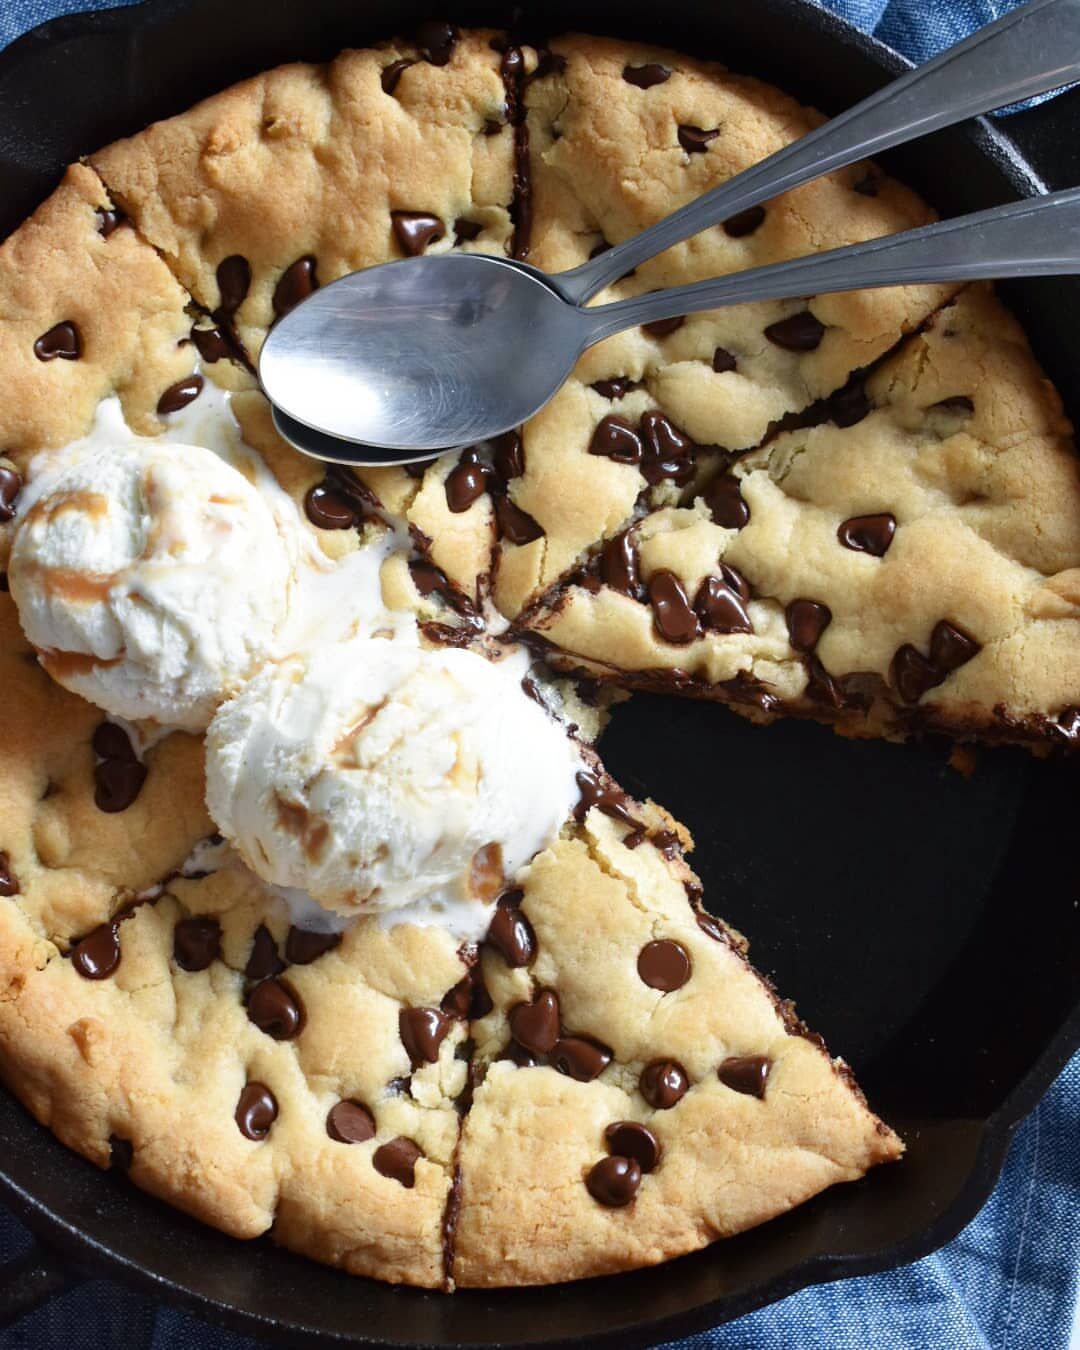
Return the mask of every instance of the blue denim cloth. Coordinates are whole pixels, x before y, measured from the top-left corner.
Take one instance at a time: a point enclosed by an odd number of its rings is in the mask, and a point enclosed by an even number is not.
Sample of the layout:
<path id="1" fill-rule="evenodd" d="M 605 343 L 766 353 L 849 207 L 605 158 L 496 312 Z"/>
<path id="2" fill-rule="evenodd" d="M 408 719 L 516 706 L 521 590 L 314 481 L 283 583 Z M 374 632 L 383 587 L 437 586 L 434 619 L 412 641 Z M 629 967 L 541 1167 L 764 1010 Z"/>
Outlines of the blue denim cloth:
<path id="1" fill-rule="evenodd" d="M 680 1350 L 1060 1350 L 1069 1345 L 1080 1280 L 1080 1054 L 1016 1133 L 1002 1177 L 984 1209 L 954 1241 L 932 1256 L 892 1272 L 813 1287 L 735 1322 L 677 1344 Z M 112 1350 L 255 1350 L 257 1342 L 210 1326 L 104 1281 L 76 1287 L 0 1334 L 0 1350 Z M 877 36 L 919 62 L 1014 6 L 1007 0 L 830 0 L 827 6 Z M 0 0 L 0 47 L 47 18 L 79 10 L 119 7 L 130 0 Z M 0 1209 L 0 1260 L 16 1255 L 30 1240 L 23 1227 Z"/>

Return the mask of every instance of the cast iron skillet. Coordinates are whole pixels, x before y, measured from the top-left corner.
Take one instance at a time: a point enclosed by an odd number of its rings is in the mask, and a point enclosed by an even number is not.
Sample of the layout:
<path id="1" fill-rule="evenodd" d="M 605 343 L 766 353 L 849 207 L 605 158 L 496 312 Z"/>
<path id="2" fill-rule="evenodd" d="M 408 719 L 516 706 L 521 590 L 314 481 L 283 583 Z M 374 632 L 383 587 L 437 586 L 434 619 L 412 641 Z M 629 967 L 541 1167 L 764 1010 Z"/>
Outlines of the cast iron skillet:
<path id="1" fill-rule="evenodd" d="M 438 1295 L 350 1278 L 260 1242 L 242 1245 L 187 1219 L 69 1153 L 5 1094 L 0 1094 L 0 1194 L 45 1243 L 0 1278 L 0 1312 L 12 1316 L 86 1272 L 106 1274 L 207 1317 L 293 1346 L 648 1345 L 730 1319 L 811 1283 L 885 1269 L 929 1252 L 956 1234 L 988 1197 L 1014 1130 L 1080 1042 L 1080 889 L 1068 841 L 1075 832 L 1077 769 L 1071 762 L 1038 763 L 1019 751 L 982 751 L 970 782 L 946 765 L 947 747 L 847 743 L 821 728 L 789 723 L 762 730 L 715 706 L 641 697 L 619 711 L 602 747 L 611 769 L 633 793 L 655 795 L 694 829 L 708 903 L 752 937 L 755 960 L 856 1069 L 872 1101 L 909 1142 L 907 1159 L 744 1236 L 657 1269 L 547 1290 Z M 0 55 L 0 237 L 47 195 L 65 162 L 246 75 L 288 58 L 318 58 L 407 29 L 430 12 L 409 0 L 152 0 L 134 9 L 56 20 Z M 522 22 L 649 38 L 762 76 L 832 112 L 860 98 L 905 64 L 895 54 L 803 0 L 670 0 L 661 7 L 643 0 L 538 0 Z M 1080 90 L 1022 117 L 1019 132 L 1038 170 L 987 124 L 947 133 L 895 155 L 889 165 L 948 215 L 1080 180 Z M 1068 279 L 1019 284 L 1008 291 L 1048 369 L 1078 414 L 1080 282 Z M 456 21 L 506 24 L 507 12 L 483 0 L 454 7 Z"/>

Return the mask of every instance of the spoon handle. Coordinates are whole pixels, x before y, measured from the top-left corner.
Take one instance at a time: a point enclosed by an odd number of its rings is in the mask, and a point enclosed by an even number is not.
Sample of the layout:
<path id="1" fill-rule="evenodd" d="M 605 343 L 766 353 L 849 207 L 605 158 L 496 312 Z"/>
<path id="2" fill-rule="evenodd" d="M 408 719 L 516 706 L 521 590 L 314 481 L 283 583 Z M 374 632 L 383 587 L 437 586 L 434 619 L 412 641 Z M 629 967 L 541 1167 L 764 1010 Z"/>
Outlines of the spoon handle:
<path id="1" fill-rule="evenodd" d="M 586 330 L 585 346 L 630 327 L 697 311 L 762 300 L 790 299 L 834 292 L 899 285 L 996 279 L 1023 276 L 1080 274 L 1080 188 L 1072 188 L 857 244 L 595 307 L 579 309 Z"/>
<path id="2" fill-rule="evenodd" d="M 795 187 L 880 152 L 971 117 L 1059 87 L 1080 78 L 1080 0 L 1032 0 L 920 66 L 916 67 L 852 108 L 623 243 L 579 267 L 549 279 L 563 297 L 578 305 L 642 262 L 697 233 Z"/>

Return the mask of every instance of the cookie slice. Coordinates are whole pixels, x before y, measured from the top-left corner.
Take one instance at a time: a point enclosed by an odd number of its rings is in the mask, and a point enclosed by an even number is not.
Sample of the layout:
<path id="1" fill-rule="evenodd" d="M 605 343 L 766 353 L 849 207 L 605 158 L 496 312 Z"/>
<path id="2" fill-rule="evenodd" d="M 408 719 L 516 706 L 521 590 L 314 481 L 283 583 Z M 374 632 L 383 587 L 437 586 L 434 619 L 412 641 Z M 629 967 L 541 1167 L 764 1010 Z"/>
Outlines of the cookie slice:
<path id="1" fill-rule="evenodd" d="M 548 647 L 553 663 L 641 687 L 666 688 L 727 701 L 757 717 L 790 712 L 831 722 L 847 734 L 899 736 L 923 727 L 992 739 L 1061 743 L 1074 739 L 1080 648 L 1076 582 L 1080 553 L 1080 468 L 1058 396 L 1041 373 L 1017 324 L 986 288 L 970 288 L 862 383 L 825 408 L 820 423 L 781 433 L 713 479 L 688 506 L 654 512 L 603 547 L 588 571 L 548 598 L 522 625 Z"/>
<path id="2" fill-rule="evenodd" d="M 460 33 L 448 24 L 425 23 L 408 43 L 344 53 L 325 67 L 297 63 L 258 76 L 90 157 L 94 167 L 144 235 L 211 318 L 219 354 L 239 354 L 254 362 L 269 326 L 312 291 L 352 270 L 420 253 L 462 247 L 500 252 L 512 235 L 513 131 L 508 123 L 502 53 L 492 49 L 487 32 Z"/>
<path id="3" fill-rule="evenodd" d="M 588 351 L 554 401 L 522 429 L 510 474 L 488 447 L 473 451 L 489 473 L 444 459 L 431 470 L 408 518 L 444 551 L 439 563 L 464 585 L 484 571 L 478 559 L 498 536 L 493 593 L 503 614 L 514 616 L 598 541 L 619 531 L 642 505 L 670 504 L 723 451 L 745 450 L 758 444 L 773 425 L 843 385 L 852 371 L 872 363 L 944 301 L 949 289 L 918 287 L 750 305 L 667 321 L 619 335 Z M 638 232 L 813 128 L 822 119 L 767 85 L 667 51 L 591 37 L 557 38 L 524 82 L 528 147 L 526 194 L 530 207 L 526 260 L 549 272 L 563 271 Z M 933 214 L 915 195 L 866 164 L 808 185 L 673 248 L 605 290 L 600 303 L 891 233 L 928 222 Z"/>
<path id="4" fill-rule="evenodd" d="M 483 980 L 493 1011 L 473 1023 L 475 1090 L 458 1151 L 460 1190 L 452 1271 L 458 1287 L 488 1287 L 568 1280 L 655 1264 L 769 1219 L 836 1182 L 856 1179 L 874 1164 L 899 1157 L 903 1145 L 867 1108 L 845 1065 L 834 1060 L 749 966 L 740 937 L 697 907 L 695 881 L 679 854 L 679 835 L 653 826 L 647 830 L 604 813 L 620 807 L 610 799 L 589 810 L 579 830 L 534 860 L 519 892 L 505 898 L 482 957 Z"/>
<path id="5" fill-rule="evenodd" d="M 166 392 L 190 376 L 195 362 L 194 348 L 180 345 L 188 335 L 187 297 L 153 249 L 139 238 L 93 172 L 77 164 L 69 168 L 60 186 L 0 248 L 0 368 L 4 373 L 5 396 L 0 407 L 0 452 L 22 471 L 33 451 L 65 444 L 87 434 L 102 399 L 118 394 L 128 423 L 142 435 L 160 431 L 159 406 Z M 0 510 L 0 523 L 13 503 L 5 493 Z"/>

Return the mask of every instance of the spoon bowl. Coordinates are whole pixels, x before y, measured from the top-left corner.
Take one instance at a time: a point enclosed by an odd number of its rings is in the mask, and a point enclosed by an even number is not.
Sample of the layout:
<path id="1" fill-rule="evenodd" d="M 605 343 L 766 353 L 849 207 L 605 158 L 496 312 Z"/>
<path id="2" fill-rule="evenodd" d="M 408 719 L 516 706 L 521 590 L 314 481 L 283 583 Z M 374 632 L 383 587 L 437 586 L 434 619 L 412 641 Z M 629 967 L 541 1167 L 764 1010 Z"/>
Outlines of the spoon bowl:
<path id="1" fill-rule="evenodd" d="M 361 442 L 353 459 L 364 462 L 401 463 L 449 447 L 468 445 L 514 428 L 533 415 L 568 376 L 586 342 L 587 326 L 579 309 L 567 303 L 543 274 L 525 264 L 487 255 L 452 253 L 410 259 L 349 274 L 317 292 L 275 326 L 263 347 L 259 365 L 261 380 L 283 418 L 317 431 L 332 428 L 336 439 Z"/>

